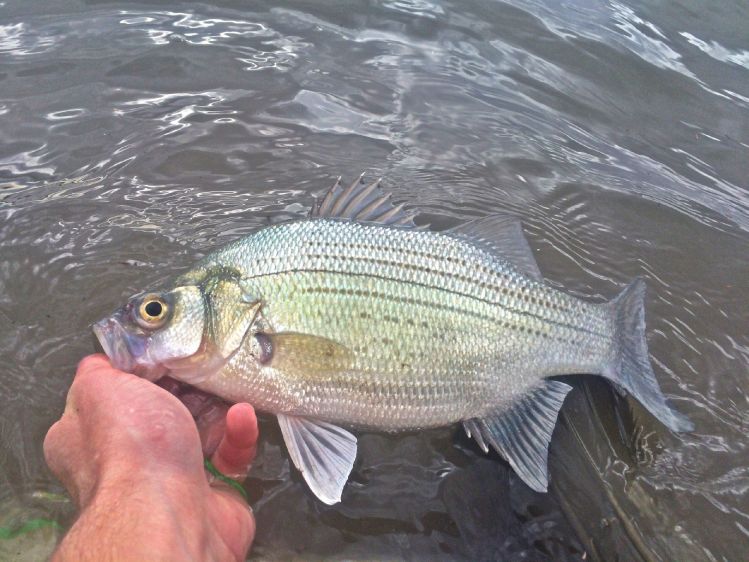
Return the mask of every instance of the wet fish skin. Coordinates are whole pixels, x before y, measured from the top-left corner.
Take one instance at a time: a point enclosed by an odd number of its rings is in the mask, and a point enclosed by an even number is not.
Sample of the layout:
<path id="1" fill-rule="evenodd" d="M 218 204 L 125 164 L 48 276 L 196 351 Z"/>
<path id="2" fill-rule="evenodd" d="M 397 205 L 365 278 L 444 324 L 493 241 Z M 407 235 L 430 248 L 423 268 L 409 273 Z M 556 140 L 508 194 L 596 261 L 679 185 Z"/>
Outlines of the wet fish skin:
<path id="1" fill-rule="evenodd" d="M 311 334 L 339 343 L 352 352 L 325 369 L 324 377 L 303 367 L 287 372 L 258 364 L 246 345 L 221 372 L 198 386 L 232 400 L 247 400 L 271 412 L 314 417 L 352 426 L 394 430 L 439 426 L 484 415 L 534 388 L 545 376 L 600 371 L 612 359 L 614 330 L 607 305 L 589 304 L 527 277 L 509 263 L 461 236 L 336 220 L 317 219 L 277 225 L 258 232 L 207 258 L 197 269 L 178 280 L 179 284 L 200 284 L 232 267 L 245 282 L 243 289 L 263 301 L 263 315 L 276 332 Z"/>

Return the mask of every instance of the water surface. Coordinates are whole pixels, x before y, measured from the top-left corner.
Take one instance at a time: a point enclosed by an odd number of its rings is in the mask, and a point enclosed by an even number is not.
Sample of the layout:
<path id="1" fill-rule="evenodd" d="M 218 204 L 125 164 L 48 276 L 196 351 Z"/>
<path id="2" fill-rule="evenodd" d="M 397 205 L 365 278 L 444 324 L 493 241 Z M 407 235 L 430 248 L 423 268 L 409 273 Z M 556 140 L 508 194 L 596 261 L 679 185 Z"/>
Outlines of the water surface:
<path id="1" fill-rule="evenodd" d="M 485 456 L 454 427 L 402 436 L 362 433 L 359 459 L 341 505 L 326 508 L 314 500 L 290 465 L 274 419 L 262 419 L 260 453 L 247 486 L 259 521 L 255 557 L 551 560 L 614 556 L 626 541 L 644 559 L 740 559 L 749 540 L 749 335 L 749 6 L 738 0 L 717 3 L 599 0 L 319 2 L 65 2 L 0 2 L 0 484 L 1 526 L 41 516 L 69 524 L 72 512 L 44 464 L 40 445 L 47 428 L 60 415 L 77 360 L 93 350 L 90 325 L 134 292 L 179 273 L 206 252 L 283 216 L 299 216 L 336 176 L 367 171 L 439 229 L 492 212 L 509 212 L 522 218 L 544 275 L 554 285 L 601 302 L 637 275 L 647 279 L 649 340 L 659 382 L 674 404 L 697 424 L 694 433 L 675 436 L 601 385 L 584 383 L 571 397 L 552 447 L 552 495 L 532 494 L 496 456 Z M 36 558 L 29 541 L 0 545 L 2 556 Z"/>

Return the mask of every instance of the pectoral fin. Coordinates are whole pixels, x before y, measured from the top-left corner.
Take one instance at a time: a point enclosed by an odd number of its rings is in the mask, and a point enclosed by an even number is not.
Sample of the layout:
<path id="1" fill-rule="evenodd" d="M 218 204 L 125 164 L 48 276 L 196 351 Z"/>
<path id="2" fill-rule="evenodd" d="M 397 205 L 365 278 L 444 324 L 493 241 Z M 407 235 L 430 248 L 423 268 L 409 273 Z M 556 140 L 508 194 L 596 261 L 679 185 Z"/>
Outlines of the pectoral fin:
<path id="1" fill-rule="evenodd" d="M 265 334 L 271 345 L 271 356 L 269 360 L 271 366 L 287 375 L 319 379 L 337 373 L 351 369 L 353 365 L 354 354 L 349 348 L 337 342 L 327 338 L 307 334 L 290 332 Z"/>
<path id="2" fill-rule="evenodd" d="M 278 421 L 292 461 L 303 476 L 313 493 L 325 504 L 331 505 L 341 501 L 341 493 L 354 464 L 357 450 L 357 440 L 352 434 L 341 428 L 325 422 L 294 416 L 279 414 Z"/>
<path id="3" fill-rule="evenodd" d="M 506 459 L 515 471 L 528 486 L 539 492 L 546 492 L 548 485 L 548 448 L 559 411 L 567 394 L 573 387 L 558 381 L 546 380 L 543 385 L 527 394 L 509 409 L 490 417 L 464 421 L 465 432 L 474 438 L 484 451 L 488 452 L 487 442 L 502 456 Z"/>

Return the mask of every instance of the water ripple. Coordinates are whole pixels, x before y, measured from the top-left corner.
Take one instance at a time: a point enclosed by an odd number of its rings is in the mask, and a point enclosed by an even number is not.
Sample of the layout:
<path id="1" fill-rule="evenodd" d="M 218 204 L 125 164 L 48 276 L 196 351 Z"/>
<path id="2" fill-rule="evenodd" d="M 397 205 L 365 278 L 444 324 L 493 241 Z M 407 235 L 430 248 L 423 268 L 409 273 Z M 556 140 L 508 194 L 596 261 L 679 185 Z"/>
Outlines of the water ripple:
<path id="1" fill-rule="evenodd" d="M 648 548 L 665 553 L 659 537 L 668 537 L 676 559 L 689 559 L 697 551 L 716 558 L 736 559 L 735 538 L 747 534 L 747 363 L 749 188 L 746 164 L 749 97 L 743 4 L 685 10 L 667 3 L 584 0 L 510 2 L 399 0 L 344 9 L 330 2 L 240 5 L 230 0 L 219 5 L 109 2 L 43 13 L 31 3 L 0 7 L 6 17 L 0 27 L 0 84 L 0 354 L 5 370 L 0 378 L 1 486 L 20 490 L 55 489 L 38 445 L 60 410 L 77 359 L 91 350 L 89 325 L 132 292 L 165 281 L 211 249 L 274 221 L 303 216 L 312 199 L 340 174 L 382 176 L 396 199 L 417 207 L 422 221 L 440 229 L 489 213 L 506 212 L 521 218 L 546 279 L 553 285 L 600 303 L 613 297 L 637 275 L 646 279 L 648 339 L 657 376 L 668 397 L 696 423 L 696 432 L 677 437 L 647 424 L 633 405 L 634 428 L 624 444 L 607 456 L 605 442 L 571 467 L 597 477 L 625 515 L 635 514 Z M 583 555 L 555 503 L 516 484 L 498 458 L 487 458 L 452 429 L 403 436 L 361 435 L 361 457 L 343 505 L 319 510 L 288 465 L 277 424 L 263 417 L 261 451 L 250 485 L 258 518 L 258 557 L 297 556 L 300 551 L 353 558 L 578 559 Z M 616 540 L 614 528 L 601 529 L 591 505 L 573 513 L 592 535 Z"/>

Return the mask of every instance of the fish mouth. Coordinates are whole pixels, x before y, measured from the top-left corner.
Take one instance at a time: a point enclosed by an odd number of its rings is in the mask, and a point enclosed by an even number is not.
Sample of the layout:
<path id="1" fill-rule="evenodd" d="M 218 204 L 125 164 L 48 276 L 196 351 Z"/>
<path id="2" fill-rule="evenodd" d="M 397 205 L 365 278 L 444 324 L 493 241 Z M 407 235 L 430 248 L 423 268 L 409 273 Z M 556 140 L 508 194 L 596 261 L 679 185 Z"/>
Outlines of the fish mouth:
<path id="1" fill-rule="evenodd" d="M 113 366 L 121 371 L 132 372 L 136 366 L 136 362 L 131 353 L 127 345 L 128 335 L 126 331 L 116 319 L 112 318 L 105 318 L 93 324 L 92 329 L 100 344 L 104 352 L 109 358 Z"/>

